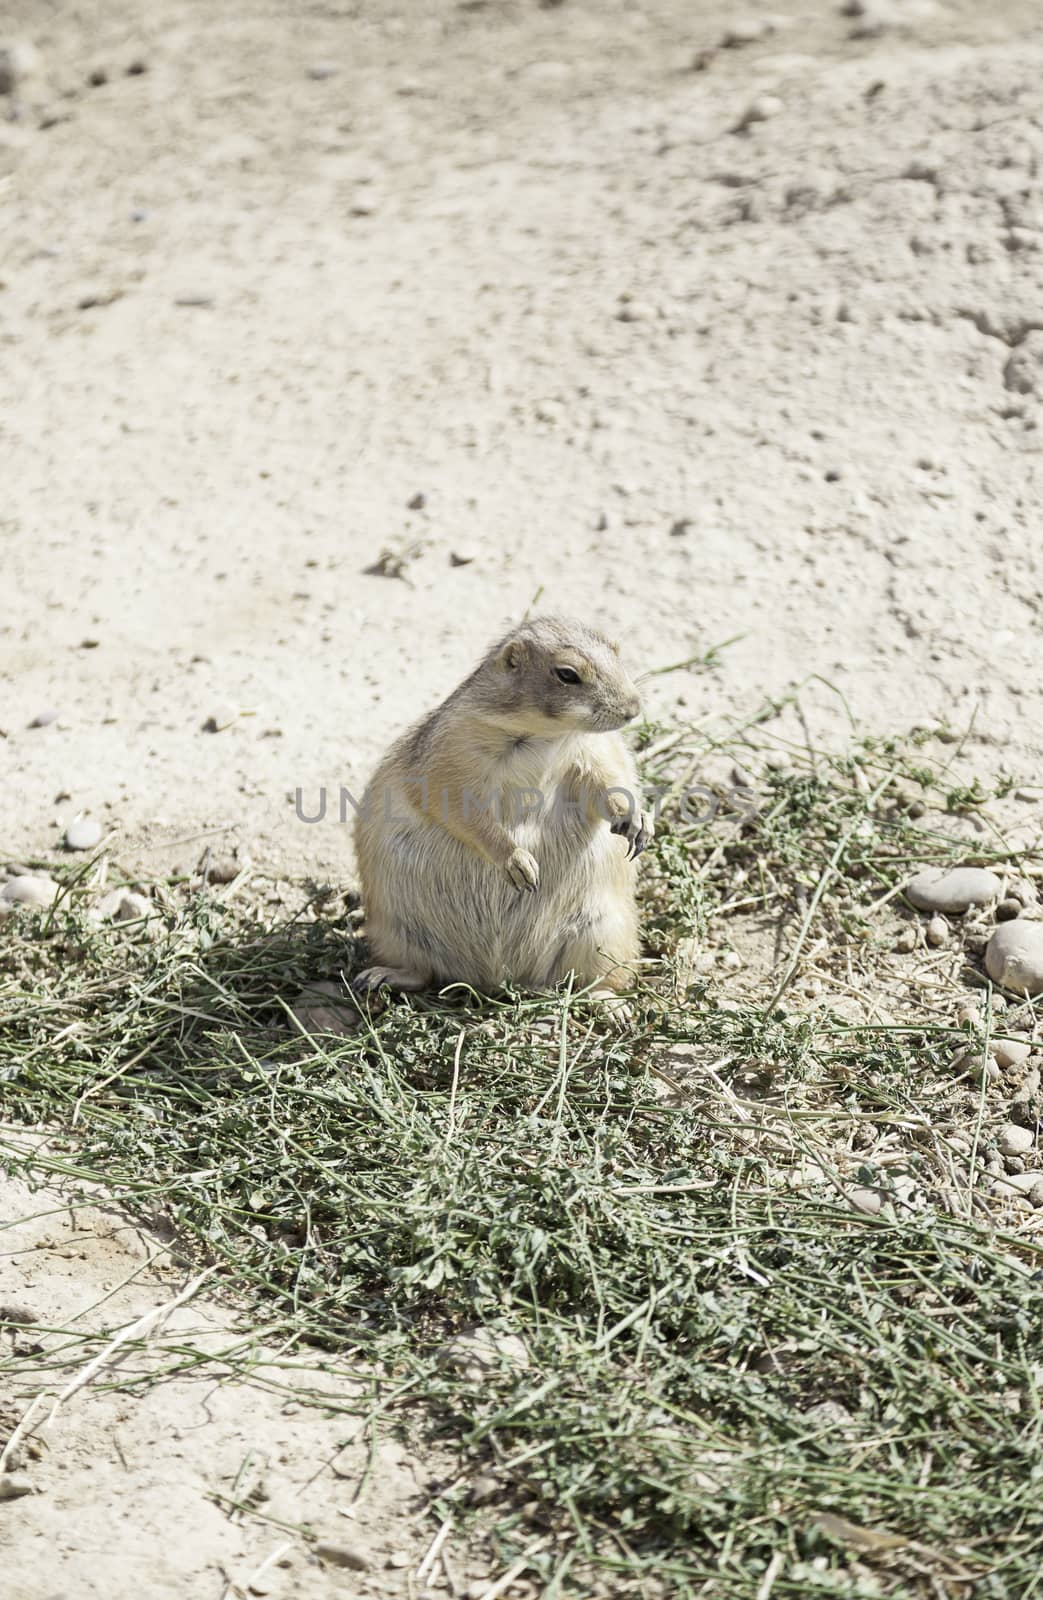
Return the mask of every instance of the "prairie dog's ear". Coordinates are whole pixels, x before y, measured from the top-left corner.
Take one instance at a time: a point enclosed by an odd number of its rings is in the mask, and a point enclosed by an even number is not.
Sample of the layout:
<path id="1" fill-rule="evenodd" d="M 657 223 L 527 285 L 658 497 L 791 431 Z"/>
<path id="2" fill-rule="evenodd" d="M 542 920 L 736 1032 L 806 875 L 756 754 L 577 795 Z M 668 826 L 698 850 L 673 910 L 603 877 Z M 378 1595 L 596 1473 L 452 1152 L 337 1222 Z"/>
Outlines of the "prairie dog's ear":
<path id="1" fill-rule="evenodd" d="M 506 642 L 500 654 L 500 665 L 507 671 L 515 671 L 522 667 L 527 662 L 529 653 L 528 641 L 522 637 L 514 637 Z"/>

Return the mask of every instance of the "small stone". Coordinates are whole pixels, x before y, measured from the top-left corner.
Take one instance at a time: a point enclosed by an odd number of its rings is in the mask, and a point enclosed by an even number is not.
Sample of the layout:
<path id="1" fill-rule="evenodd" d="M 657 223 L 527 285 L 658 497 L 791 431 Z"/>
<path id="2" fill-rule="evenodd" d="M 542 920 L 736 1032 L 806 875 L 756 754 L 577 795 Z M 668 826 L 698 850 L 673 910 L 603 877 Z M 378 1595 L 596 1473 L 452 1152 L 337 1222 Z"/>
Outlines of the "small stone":
<path id="1" fill-rule="evenodd" d="M 993 1054 L 1000 1068 L 1008 1069 L 1021 1064 L 1031 1055 L 1032 1045 L 1024 1041 L 999 1040 L 993 1042 L 992 1047 Z"/>
<path id="2" fill-rule="evenodd" d="M 950 939 L 950 928 L 944 917 L 940 915 L 935 915 L 929 920 L 925 932 L 926 943 L 933 948 L 941 948 L 947 945 Z"/>
<path id="3" fill-rule="evenodd" d="M 145 75 L 148 71 L 148 64 L 143 58 L 134 58 L 128 65 L 125 70 L 127 76 L 136 76 Z"/>
<path id="4" fill-rule="evenodd" d="M 30 1326 L 39 1320 L 37 1314 L 13 1302 L 0 1303 L 0 1324 L 10 1324 L 20 1326 Z"/>
<path id="5" fill-rule="evenodd" d="M 485 1327 L 477 1327 L 459 1334 L 435 1351 L 435 1361 L 469 1381 L 480 1382 L 492 1371 L 502 1367 L 521 1371 L 529 1366 L 528 1350 L 520 1337 Z"/>
<path id="6" fill-rule="evenodd" d="M 775 30 L 775 25 L 770 19 L 754 17 L 741 17 L 732 22 L 723 35 L 721 41 L 722 48 L 737 49 L 757 42 L 771 35 Z"/>
<path id="7" fill-rule="evenodd" d="M 894 947 L 897 953 L 911 953 L 918 945 L 918 930 L 912 926 L 907 926 L 900 931 L 896 938 Z"/>
<path id="8" fill-rule="evenodd" d="M 1019 394 L 1043 396 L 1043 331 L 1032 331 L 1013 349 L 1005 365 L 1003 375 L 1006 390 Z"/>
<path id="9" fill-rule="evenodd" d="M 1003 1156 L 1022 1156 L 1031 1150 L 1035 1142 L 1033 1133 L 1028 1129 L 1009 1122 L 1001 1128 L 996 1140 L 997 1147 Z"/>
<path id="10" fill-rule="evenodd" d="M 34 46 L 27 40 L 8 40 L 0 44 L 0 95 L 10 95 L 15 93 L 25 81 L 39 69 L 39 56 Z"/>
<path id="11" fill-rule="evenodd" d="M 36 714 L 29 724 L 30 729 L 42 728 L 50 725 L 56 721 L 60 714 L 58 710 L 54 708 L 47 708 Z"/>
<path id="12" fill-rule="evenodd" d="M 645 301 L 626 299 L 621 305 L 616 314 L 618 320 L 628 323 L 633 323 L 648 320 L 654 320 L 656 315 L 655 308 Z"/>
<path id="13" fill-rule="evenodd" d="M 468 551 L 454 551 L 450 553 L 450 563 L 452 567 L 462 567 L 473 563 L 476 559 L 476 554 Z"/>
<path id="14" fill-rule="evenodd" d="M 856 1187 L 848 1191 L 848 1198 L 855 1209 L 870 1215 L 878 1215 L 882 1207 L 882 1199 L 880 1193 L 876 1190 L 864 1187 Z"/>
<path id="15" fill-rule="evenodd" d="M 497 1477 L 489 1473 L 483 1473 L 478 1475 L 472 1480 L 469 1491 L 469 1503 L 473 1505 L 480 1505 L 488 1502 L 501 1493 L 503 1486 Z"/>
<path id="16" fill-rule="evenodd" d="M 207 868 L 207 881 L 212 884 L 225 885 L 235 881 L 242 869 L 239 863 L 232 857 L 214 859 Z"/>
<path id="17" fill-rule="evenodd" d="M 336 63 L 325 61 L 312 64 L 307 69 L 307 76 L 316 81 L 324 81 L 335 75 L 339 70 Z"/>
<path id="18" fill-rule="evenodd" d="M 1026 1166 L 1025 1159 L 1021 1156 L 1008 1156 L 1004 1158 L 1004 1164 L 1006 1173 L 1011 1176 L 1016 1176 L 1023 1175 L 1026 1170 Z"/>
<path id="19" fill-rule="evenodd" d="M 108 83 L 109 77 L 107 70 L 103 67 L 99 66 L 91 70 L 88 75 L 87 82 L 90 87 L 99 87 L 104 86 Z"/>
<path id="20" fill-rule="evenodd" d="M 338 1567 L 362 1572 L 370 1569 L 371 1563 L 368 1557 L 362 1552 L 352 1547 L 332 1542 L 320 1541 L 316 1546 L 316 1552 L 323 1561 Z"/>
<path id="21" fill-rule="evenodd" d="M 788 771 L 791 763 L 788 755 L 784 750 L 768 750 L 764 758 L 765 766 L 770 770 L 778 772 L 784 772 Z"/>
<path id="22" fill-rule="evenodd" d="M 330 1035 L 344 1037 L 356 1032 L 360 1024 L 360 1015 L 347 1001 L 346 992 L 341 984 L 331 981 L 317 981 L 301 991 L 290 1007 L 291 1014 L 301 1033 L 308 1036 Z"/>
<path id="23" fill-rule="evenodd" d="M 35 1492 L 34 1485 L 26 1474 L 15 1472 L 0 1474 L 0 1501 L 7 1501 L 30 1495 Z"/>
<path id="24" fill-rule="evenodd" d="M 155 914 L 155 908 L 148 897 L 138 892 L 128 891 L 122 893 L 118 905 L 112 915 L 112 920 L 122 923 L 140 920 Z"/>
<path id="25" fill-rule="evenodd" d="M 1000 901 L 995 910 L 995 917 L 998 922 L 1004 922 L 1013 920 L 1020 916 L 1023 909 L 1022 901 L 1009 897 Z"/>
<path id="26" fill-rule="evenodd" d="M 1039 1177 L 1028 1192 L 1028 1198 L 1030 1202 L 1035 1209 L 1043 1208 L 1043 1177 Z"/>
<path id="27" fill-rule="evenodd" d="M 743 130 L 755 124 L 767 121 L 782 113 L 785 109 L 785 102 L 777 96 L 766 94 L 755 98 L 746 108 L 737 125 L 738 130 Z"/>
<path id="28" fill-rule="evenodd" d="M 402 1569 L 411 1565 L 412 1561 L 411 1555 L 405 1551 L 394 1551 L 389 1556 L 386 1563 L 389 1568 L 398 1569 Z"/>
<path id="29" fill-rule="evenodd" d="M 52 905 L 58 893 L 58 886 L 50 877 L 25 874 L 9 878 L 0 894 L 0 899 L 12 904 L 25 904 L 43 907 Z"/>
<path id="30" fill-rule="evenodd" d="M 100 841 L 103 835 L 102 825 L 93 817 L 76 818 L 67 828 L 64 837 L 65 847 L 69 850 L 80 851 L 93 849 Z"/>
<path id="31" fill-rule="evenodd" d="M 985 969 L 994 982 L 1008 989 L 1029 995 L 1043 994 L 1043 923 L 1019 918 L 1001 925 L 991 937 L 985 952 Z"/>
<path id="32" fill-rule="evenodd" d="M 425 508 L 427 498 L 425 492 L 416 492 L 407 503 L 407 509 L 412 510 L 420 510 Z"/>
<path id="33" fill-rule="evenodd" d="M 993 1192 L 1000 1193 L 1004 1191 L 1029 1195 L 1036 1185 L 1043 1183 L 1043 1172 L 1039 1168 L 998 1177 L 993 1186 Z"/>
<path id="34" fill-rule="evenodd" d="M 911 903 L 919 910 L 957 915 L 966 912 L 971 905 L 986 906 L 992 904 L 999 895 L 1001 886 L 998 878 L 987 869 L 965 867 L 949 870 L 931 868 L 917 874 L 906 885 L 905 892 Z"/>

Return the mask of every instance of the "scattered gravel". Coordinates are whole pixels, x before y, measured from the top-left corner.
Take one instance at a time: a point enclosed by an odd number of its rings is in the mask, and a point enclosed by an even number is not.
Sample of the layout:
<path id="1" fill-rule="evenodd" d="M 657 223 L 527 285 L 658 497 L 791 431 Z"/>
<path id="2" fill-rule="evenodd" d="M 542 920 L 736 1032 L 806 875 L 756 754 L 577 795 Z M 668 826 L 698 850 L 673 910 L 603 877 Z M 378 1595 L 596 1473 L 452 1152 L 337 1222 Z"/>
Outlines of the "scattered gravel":
<path id="1" fill-rule="evenodd" d="M 997 984 L 1020 993 L 1035 995 L 1043 993 L 1043 923 L 1019 919 L 1002 924 L 991 937 L 985 952 L 985 964 L 988 974 Z"/>
<path id="2" fill-rule="evenodd" d="M 993 872 L 981 868 L 963 867 L 950 870 L 928 869 L 915 875 L 906 886 L 905 893 L 912 904 L 921 911 L 962 915 L 973 905 L 982 906 L 990 905 L 998 898 L 1001 888 L 1000 881 Z"/>

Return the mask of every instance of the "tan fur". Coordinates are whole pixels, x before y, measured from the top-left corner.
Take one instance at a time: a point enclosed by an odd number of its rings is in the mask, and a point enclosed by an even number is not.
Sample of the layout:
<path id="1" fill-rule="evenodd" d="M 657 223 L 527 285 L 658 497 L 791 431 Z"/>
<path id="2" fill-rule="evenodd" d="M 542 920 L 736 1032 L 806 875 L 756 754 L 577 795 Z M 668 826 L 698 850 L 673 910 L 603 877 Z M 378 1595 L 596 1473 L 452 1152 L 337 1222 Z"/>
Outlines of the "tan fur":
<path id="1" fill-rule="evenodd" d="M 506 636 L 447 700 L 390 747 L 367 788 L 354 830 L 373 965 L 356 979 L 357 987 L 406 989 L 460 982 L 486 993 L 511 982 L 532 988 L 552 985 L 572 971 L 579 983 L 619 991 L 630 986 L 639 950 L 635 860 L 651 836 L 651 817 L 641 809 L 634 761 L 617 730 L 639 713 L 640 701 L 611 641 L 577 621 L 546 617 L 526 622 Z M 560 682 L 558 672 L 578 674 L 579 684 Z"/>

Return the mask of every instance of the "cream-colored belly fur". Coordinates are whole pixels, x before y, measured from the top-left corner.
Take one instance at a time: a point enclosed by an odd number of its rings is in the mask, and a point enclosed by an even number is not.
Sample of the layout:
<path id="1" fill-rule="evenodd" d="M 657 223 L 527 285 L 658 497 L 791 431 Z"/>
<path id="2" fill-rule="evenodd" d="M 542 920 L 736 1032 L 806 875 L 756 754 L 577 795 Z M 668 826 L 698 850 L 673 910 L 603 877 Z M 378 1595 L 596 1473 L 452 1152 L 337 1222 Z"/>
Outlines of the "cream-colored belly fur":
<path id="1" fill-rule="evenodd" d="M 428 795 L 429 816 L 418 809 L 419 790 L 398 780 L 401 767 L 393 751 L 371 781 L 356 831 L 368 936 L 375 960 L 443 984 L 459 981 L 484 992 L 511 983 L 540 987 L 553 984 L 572 970 L 582 984 L 600 980 L 614 987 L 628 987 L 639 949 L 634 890 L 635 868 L 623 839 L 611 833 L 607 822 L 561 803 L 562 785 L 584 769 L 584 747 L 590 735 L 551 740 L 525 740 L 474 775 L 475 795 L 499 794 L 502 823 L 519 846 L 532 852 L 539 866 L 539 886 L 532 894 L 515 888 L 504 872 L 437 823 L 438 795 Z M 638 790 L 629 753 L 615 734 L 592 736 L 615 744 L 614 764 Z M 539 790 L 543 803 L 518 816 L 518 791 Z"/>

